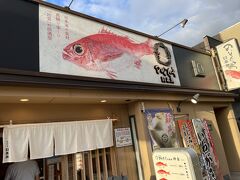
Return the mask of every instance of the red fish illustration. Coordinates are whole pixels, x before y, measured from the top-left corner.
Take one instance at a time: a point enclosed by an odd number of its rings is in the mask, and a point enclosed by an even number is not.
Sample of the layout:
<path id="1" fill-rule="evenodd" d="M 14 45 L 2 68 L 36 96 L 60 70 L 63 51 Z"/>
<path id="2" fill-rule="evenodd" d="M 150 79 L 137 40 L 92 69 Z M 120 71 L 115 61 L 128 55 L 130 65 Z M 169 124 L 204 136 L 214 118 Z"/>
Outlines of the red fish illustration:
<path id="1" fill-rule="evenodd" d="M 162 178 L 159 180 L 168 180 L 166 178 Z"/>
<path id="2" fill-rule="evenodd" d="M 157 173 L 160 174 L 170 175 L 170 173 L 164 170 L 158 170 Z"/>
<path id="3" fill-rule="evenodd" d="M 141 59 L 144 55 L 148 55 L 153 54 L 153 49 L 151 44 L 151 40 L 149 39 L 145 42 L 141 43 L 137 43 L 133 41 L 126 36 L 117 35 L 104 29 L 102 29 L 99 33 L 87 36 L 80 39 L 66 46 L 63 50 L 62 55 L 63 59 L 67 60 L 87 70 L 97 71 L 101 71 L 106 73 L 109 78 L 116 79 L 117 75 L 116 69 L 119 71 L 119 68 L 124 66 L 130 67 L 130 65 L 134 65 L 137 69 L 141 69 Z M 122 56 L 129 61 L 120 62 L 116 67 L 117 68 L 111 68 L 113 67 L 109 64 Z"/>
<path id="4" fill-rule="evenodd" d="M 240 79 L 240 71 L 230 70 L 226 70 L 225 73 L 229 76 L 230 76 L 235 79 Z"/>
<path id="5" fill-rule="evenodd" d="M 168 165 L 162 162 L 157 162 L 156 165 L 159 166 L 166 166 Z"/>

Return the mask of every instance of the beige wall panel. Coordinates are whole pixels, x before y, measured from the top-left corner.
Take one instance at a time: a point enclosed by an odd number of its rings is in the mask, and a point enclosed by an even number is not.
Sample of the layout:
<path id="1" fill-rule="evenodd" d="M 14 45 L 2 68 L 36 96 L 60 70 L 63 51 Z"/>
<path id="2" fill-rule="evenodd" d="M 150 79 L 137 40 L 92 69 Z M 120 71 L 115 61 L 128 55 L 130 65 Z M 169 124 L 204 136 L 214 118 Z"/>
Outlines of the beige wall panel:
<path id="1" fill-rule="evenodd" d="M 126 164 L 127 173 L 129 177 L 127 178 L 130 180 L 138 180 L 137 176 L 135 175 L 137 174 L 136 163 L 135 154 L 132 154 L 133 149 L 131 148 L 133 147 L 128 147 L 124 148 L 125 152 L 124 153 L 126 157 L 125 158 L 127 159 Z M 128 163 L 129 160 L 129 162 L 135 162 L 135 164 L 131 163 Z M 124 175 L 123 173 L 122 175 Z"/>
<path id="2" fill-rule="evenodd" d="M 116 160 L 118 172 L 116 172 L 120 175 L 126 175 L 127 173 L 127 161 L 124 159 L 127 158 L 127 157 L 124 151 L 124 150 L 123 146 L 122 148 L 117 148 L 116 150 L 117 154 L 116 152 L 117 156 L 116 154 Z"/>
<path id="3" fill-rule="evenodd" d="M 232 38 L 236 38 L 238 41 L 239 43 L 240 41 L 240 36 L 239 32 L 240 28 L 240 23 L 238 23 L 232 26 L 233 27 L 228 28 L 221 32 L 216 36 L 217 38 L 223 41 L 226 41 Z"/>
<path id="4" fill-rule="evenodd" d="M 239 130 L 238 130 L 234 114 L 231 108 L 231 106 L 230 106 L 226 108 L 222 108 L 217 111 L 218 112 L 217 116 L 219 127 L 221 130 L 221 134 L 223 142 L 223 143 L 225 146 L 225 150 L 227 158 L 230 171 L 240 171 L 240 148 L 239 150 L 240 145 Z"/>
<path id="5" fill-rule="evenodd" d="M 119 105 L 97 104 L 87 104 L 83 105 L 77 104 L 54 104 L 56 105 L 50 104 L 0 104 L 0 124 L 10 123 L 9 122 L 10 119 L 13 120 L 13 123 L 20 123 L 43 122 L 65 121 L 84 120 L 105 119 L 108 117 L 120 117 L 119 122 L 124 113 L 126 118 L 128 115 L 127 110 L 125 105 Z"/>

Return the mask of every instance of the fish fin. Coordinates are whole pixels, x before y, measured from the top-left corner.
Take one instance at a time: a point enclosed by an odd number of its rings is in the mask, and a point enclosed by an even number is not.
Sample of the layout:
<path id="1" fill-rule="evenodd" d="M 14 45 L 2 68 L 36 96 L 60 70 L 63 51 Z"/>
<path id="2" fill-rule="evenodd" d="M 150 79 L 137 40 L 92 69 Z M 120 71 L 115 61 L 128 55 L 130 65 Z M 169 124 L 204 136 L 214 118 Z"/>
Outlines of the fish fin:
<path id="1" fill-rule="evenodd" d="M 135 43 L 134 40 L 130 39 L 127 35 L 125 36 L 121 36 L 112 32 L 111 31 L 106 29 L 104 27 L 100 30 L 99 31 L 98 33 L 103 34 L 109 34 L 123 38 L 128 41 L 132 43 Z"/>
<path id="2" fill-rule="evenodd" d="M 107 54 L 104 56 L 105 57 L 100 60 L 103 62 L 107 62 L 105 61 L 113 60 L 122 56 L 123 53 L 114 53 L 116 54 L 112 53 L 113 54 L 109 53 L 111 54 Z"/>
<path id="3" fill-rule="evenodd" d="M 101 30 L 100 29 L 98 33 L 105 34 L 109 34 L 116 35 L 114 33 L 109 30 L 108 30 L 103 27 Z"/>
<path id="4" fill-rule="evenodd" d="M 111 78 L 112 79 L 116 79 L 117 77 L 116 72 L 107 70 L 106 71 L 107 76 Z"/>
<path id="5" fill-rule="evenodd" d="M 142 64 L 141 59 L 136 59 L 134 62 L 136 68 L 139 69 L 141 68 Z"/>

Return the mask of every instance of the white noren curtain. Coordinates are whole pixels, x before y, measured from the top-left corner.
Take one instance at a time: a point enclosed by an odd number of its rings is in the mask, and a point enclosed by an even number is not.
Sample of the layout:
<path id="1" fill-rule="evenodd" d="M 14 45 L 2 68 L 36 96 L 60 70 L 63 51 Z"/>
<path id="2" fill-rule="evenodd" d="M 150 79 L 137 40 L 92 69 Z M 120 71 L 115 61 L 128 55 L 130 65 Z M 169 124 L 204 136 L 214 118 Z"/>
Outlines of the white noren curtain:
<path id="1" fill-rule="evenodd" d="M 108 119 L 104 120 L 66 122 L 33 124 L 19 125 L 11 125 L 4 127 L 3 134 L 3 163 L 10 162 L 16 162 L 23 161 L 27 160 L 28 146 L 30 150 L 30 159 L 46 158 L 55 155 L 62 155 L 91 150 L 109 147 L 113 146 L 112 121 Z"/>

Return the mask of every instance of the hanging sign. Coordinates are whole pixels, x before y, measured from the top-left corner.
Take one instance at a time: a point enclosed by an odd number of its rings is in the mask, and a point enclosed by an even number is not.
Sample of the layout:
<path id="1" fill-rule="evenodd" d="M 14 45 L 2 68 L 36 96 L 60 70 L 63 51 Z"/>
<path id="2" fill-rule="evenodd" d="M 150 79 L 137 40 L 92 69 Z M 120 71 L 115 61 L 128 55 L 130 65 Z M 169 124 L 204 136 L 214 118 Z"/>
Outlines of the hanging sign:
<path id="1" fill-rule="evenodd" d="M 204 180 L 209 178 L 206 176 L 209 176 L 208 175 L 205 162 L 202 154 L 200 148 L 196 134 L 192 123 L 192 120 L 180 120 L 176 121 L 178 122 L 180 133 L 182 137 L 183 141 L 184 147 L 188 147 L 194 149 L 197 154 L 198 154 L 201 167 L 202 175 Z"/>
<path id="2" fill-rule="evenodd" d="M 240 56 L 238 44 L 237 43 L 235 38 L 215 47 L 217 48 L 218 55 L 223 72 L 226 82 L 228 91 L 229 90 L 231 90 L 235 89 L 240 88 Z"/>
<path id="3" fill-rule="evenodd" d="M 215 158 L 213 154 L 212 153 L 211 145 L 208 138 L 208 131 L 204 128 L 206 128 L 206 126 L 203 120 L 199 119 L 194 119 L 192 120 L 194 128 L 194 129 L 197 135 L 198 142 L 200 146 L 202 155 L 206 168 L 209 180 L 217 180 L 217 176 L 215 166 L 216 168 Z"/>
<path id="4" fill-rule="evenodd" d="M 41 72 L 72 75 L 108 79 L 129 81 L 151 83 L 166 85 L 180 86 L 179 78 L 172 46 L 171 44 L 163 43 L 147 37 L 136 34 L 108 25 L 104 24 L 78 16 L 48 7 L 41 5 L 39 7 L 39 41 L 40 53 L 39 62 L 40 66 L 39 68 Z"/>
<path id="5" fill-rule="evenodd" d="M 197 138 L 195 133 L 194 128 L 192 124 L 192 121 L 190 120 L 179 120 L 177 121 L 178 123 L 180 132 L 183 139 L 184 146 L 186 147 L 193 148 L 199 156 L 201 154 L 200 149 Z"/>
<path id="6" fill-rule="evenodd" d="M 131 146 L 132 144 L 132 140 L 130 128 L 116 128 L 118 129 L 114 129 L 115 133 L 116 147 L 118 147 Z"/>
<path id="7" fill-rule="evenodd" d="M 152 149 L 166 148 L 175 147 L 179 147 L 179 144 L 178 144 L 176 131 L 175 124 L 172 112 L 170 109 L 146 109 L 145 112 L 145 117 L 148 124 L 148 128 L 151 139 L 152 145 Z"/>

